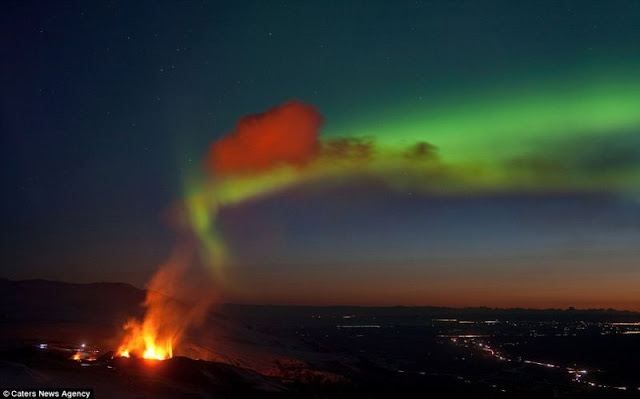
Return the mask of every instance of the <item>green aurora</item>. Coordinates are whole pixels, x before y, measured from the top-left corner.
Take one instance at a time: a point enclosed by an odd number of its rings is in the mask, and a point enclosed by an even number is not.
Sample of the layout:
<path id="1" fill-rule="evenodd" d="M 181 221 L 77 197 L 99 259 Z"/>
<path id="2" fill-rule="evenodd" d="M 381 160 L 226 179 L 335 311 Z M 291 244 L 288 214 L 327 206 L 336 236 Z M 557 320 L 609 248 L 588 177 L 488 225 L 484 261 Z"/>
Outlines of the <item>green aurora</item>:
<path id="1" fill-rule="evenodd" d="M 342 137 L 363 137 L 375 144 L 375 155 L 367 162 L 315 162 L 315 167 L 301 171 L 287 167 L 277 168 L 261 174 L 217 180 L 213 190 L 219 203 L 234 203 L 311 179 L 348 178 L 355 175 L 368 174 L 385 178 L 391 186 L 425 188 L 430 191 L 519 190 L 602 190 L 631 191 L 636 189 L 640 170 L 640 148 L 636 131 L 640 128 L 640 82 L 632 71 L 619 71 L 596 75 L 578 74 L 572 79 L 531 82 L 519 87 L 510 87 L 470 96 L 442 96 L 448 100 L 440 102 L 434 99 L 426 104 L 401 107 L 365 117 L 354 116 L 354 122 L 337 127 L 330 122 L 321 139 L 326 142 Z M 438 179 L 433 179 L 434 163 L 414 162 L 405 158 L 406 151 L 422 141 L 437 147 L 438 165 L 447 167 L 438 169 Z M 185 180 L 185 192 L 201 191 L 202 180 L 197 172 L 188 175 Z M 615 160 L 621 148 L 625 149 L 624 160 Z M 589 163 L 600 162 L 599 168 L 590 168 Z M 572 145 L 573 151 L 564 148 Z"/>
<path id="2" fill-rule="evenodd" d="M 215 221 L 219 208 L 273 193 L 298 184 L 329 184 L 365 176 L 380 179 L 391 189 L 409 193 L 422 191 L 431 195 L 479 195 L 489 192 L 607 192 L 630 195 L 635 192 L 640 176 L 640 148 L 636 132 L 640 128 L 640 82 L 630 73 L 618 73 L 610 75 L 551 82 L 536 82 L 525 86 L 455 99 L 439 103 L 435 100 L 424 106 L 405 107 L 368 117 L 366 121 L 354 116 L 353 124 L 327 130 L 321 139 L 324 146 L 343 137 L 359 137 L 372 146 L 372 157 L 365 159 L 349 157 L 337 159 L 320 156 L 303 168 L 284 165 L 256 174 L 206 177 L 199 171 L 185 176 L 184 187 L 189 224 L 198 235 L 206 249 L 205 254 L 219 278 L 223 278 L 220 267 L 227 257 L 224 241 Z M 428 143 L 438 148 L 434 154 L 418 159 L 406 155 L 420 143 Z"/>
<path id="3" fill-rule="evenodd" d="M 629 129 L 640 128 L 640 80 L 635 69 L 611 70 L 597 74 L 577 74 L 563 79 L 529 80 L 520 85 L 515 84 L 495 89 L 486 88 L 485 92 L 446 94 L 419 103 L 405 104 L 365 116 L 354 115 L 352 122 L 327 130 L 327 137 L 362 135 L 373 137 L 380 145 L 396 147 L 408 146 L 417 141 L 427 141 L 439 147 L 441 156 L 446 160 L 454 162 L 475 160 L 486 161 L 507 159 L 526 154 L 537 146 L 565 139 L 588 139 L 594 136 Z"/>

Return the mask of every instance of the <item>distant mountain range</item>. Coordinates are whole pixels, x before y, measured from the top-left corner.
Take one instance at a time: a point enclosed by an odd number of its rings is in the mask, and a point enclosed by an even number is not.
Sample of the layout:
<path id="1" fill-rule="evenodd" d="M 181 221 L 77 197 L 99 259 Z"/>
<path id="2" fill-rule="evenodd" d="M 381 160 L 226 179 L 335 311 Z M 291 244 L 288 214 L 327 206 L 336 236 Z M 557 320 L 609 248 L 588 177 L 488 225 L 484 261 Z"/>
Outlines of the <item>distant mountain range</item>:
<path id="1" fill-rule="evenodd" d="M 80 321 L 87 322 L 117 322 L 132 316 L 139 316 L 143 312 L 140 304 L 144 301 L 145 292 L 126 283 L 101 283 L 79 284 L 45 280 L 28 280 L 12 281 L 0 278 L 0 320 L 23 321 L 45 321 L 68 322 Z"/>
<path id="2" fill-rule="evenodd" d="M 125 283 L 102 282 L 82 284 L 39 279 L 27 280 L 16 280 L 0 279 L 0 321 L 35 321 L 121 323 L 132 317 L 141 317 L 144 310 L 141 305 L 145 296 L 145 291 Z M 451 308 L 447 307 L 417 306 L 370 307 L 366 306 L 311 306 L 222 304 L 217 308 L 218 312 L 242 315 L 269 315 L 270 318 L 276 314 L 290 315 L 313 312 L 319 310 L 334 312 L 338 315 L 366 311 L 398 316 L 419 314 L 423 315 L 475 318 L 499 317 L 520 318 L 556 317 L 607 320 L 620 320 L 637 317 L 640 312 L 622 311 L 611 309 L 535 309 L 509 308 L 503 309 L 483 307 Z"/>

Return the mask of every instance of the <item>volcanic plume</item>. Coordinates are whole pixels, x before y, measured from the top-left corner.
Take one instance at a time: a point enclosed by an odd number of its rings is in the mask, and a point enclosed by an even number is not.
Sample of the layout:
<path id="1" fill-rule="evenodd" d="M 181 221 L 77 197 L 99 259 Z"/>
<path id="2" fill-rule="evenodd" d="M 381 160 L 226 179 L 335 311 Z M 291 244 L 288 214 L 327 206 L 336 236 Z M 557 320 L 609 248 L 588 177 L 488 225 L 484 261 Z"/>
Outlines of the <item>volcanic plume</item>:
<path id="1" fill-rule="evenodd" d="M 322 117 L 312 106 L 296 101 L 290 101 L 260 114 L 246 116 L 239 121 L 234 131 L 225 137 L 213 143 L 206 158 L 205 162 L 212 172 L 219 175 L 241 173 L 256 173 L 263 172 L 278 164 L 301 165 L 306 163 L 316 155 L 320 147 L 318 135 L 323 121 Z"/>
<path id="2" fill-rule="evenodd" d="M 371 138 L 336 138 L 324 141 L 319 138 L 323 119 L 313 106 L 296 101 L 290 101 L 262 113 L 243 117 L 228 135 L 212 143 L 202 163 L 207 173 L 198 184 L 193 184 L 182 202 L 186 211 L 184 220 L 189 232 L 181 234 L 197 238 L 192 245 L 180 245 L 174 252 L 174 256 L 151 278 L 145 303 L 146 313 L 142 321 L 130 320 L 125 327 L 126 335 L 118 351 L 119 355 L 161 359 L 172 357 L 175 348 L 189 328 L 198 324 L 205 315 L 214 297 L 211 292 L 200 293 L 186 300 L 187 295 L 195 292 L 187 283 L 185 276 L 193 265 L 204 264 L 217 285 L 223 285 L 227 251 L 216 221 L 219 209 L 297 184 L 317 180 L 352 178 L 362 174 L 375 176 L 388 183 L 391 188 L 405 184 L 425 185 L 442 171 L 435 153 L 435 147 L 425 143 L 415 144 L 407 149 L 378 149 Z M 419 171 L 417 179 L 407 180 L 407 171 Z M 402 171 L 403 179 L 398 179 L 398 171 Z"/>
<path id="3" fill-rule="evenodd" d="M 302 166 L 316 156 L 320 147 L 318 136 L 323 117 L 311 106 L 293 100 L 261 114 L 247 116 L 239 121 L 235 130 L 227 136 L 213 143 L 203 163 L 215 177 L 239 174 L 263 174 L 276 165 L 289 165 Z M 121 356 L 133 356 L 155 359 L 166 359 L 172 357 L 175 346 L 179 343 L 187 329 L 201 322 L 214 298 L 213 292 L 200 292 L 196 295 L 184 276 L 196 262 L 197 249 L 191 239 L 184 239 L 167 263 L 159 269 L 148 284 L 145 305 L 146 311 L 142 321 L 131 319 L 124 327 L 126 334 L 117 352 Z M 185 235 L 198 237 L 203 250 L 202 257 L 212 270 L 222 270 L 224 260 L 224 246 L 220 237 L 216 232 L 215 220 L 218 206 L 215 200 L 217 188 L 213 181 L 206 184 L 207 188 L 203 193 L 197 193 L 185 198 L 184 202 L 189 213 L 188 224 L 191 231 Z"/>

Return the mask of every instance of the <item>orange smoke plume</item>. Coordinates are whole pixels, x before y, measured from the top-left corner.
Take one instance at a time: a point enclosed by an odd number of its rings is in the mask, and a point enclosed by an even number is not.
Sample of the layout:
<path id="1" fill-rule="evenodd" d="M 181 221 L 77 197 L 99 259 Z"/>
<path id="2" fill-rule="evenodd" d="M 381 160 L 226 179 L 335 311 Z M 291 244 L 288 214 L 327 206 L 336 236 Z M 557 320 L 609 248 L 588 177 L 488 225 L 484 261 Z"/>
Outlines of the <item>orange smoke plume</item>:
<path id="1" fill-rule="evenodd" d="M 177 248 L 168 262 L 157 271 L 148 285 L 146 298 L 144 304 L 146 312 L 142 321 L 130 319 L 124 327 L 127 332 L 117 352 L 119 356 L 129 357 L 133 356 L 150 359 L 164 360 L 173 357 L 175 347 L 180 342 L 188 328 L 196 326 L 202 322 L 210 305 L 214 299 L 210 292 L 200 292 L 194 287 L 188 284 L 185 275 L 192 260 L 194 249 L 192 245 L 182 245 Z"/>
<path id="2" fill-rule="evenodd" d="M 322 115 L 311 106 L 297 101 L 290 101 L 260 114 L 249 115 L 239 120 L 234 131 L 212 144 L 205 159 L 205 167 L 214 174 L 258 173 L 282 164 L 286 164 L 300 166 L 312 159 L 317 153 L 320 147 L 318 136 L 319 130 L 323 122 Z"/>

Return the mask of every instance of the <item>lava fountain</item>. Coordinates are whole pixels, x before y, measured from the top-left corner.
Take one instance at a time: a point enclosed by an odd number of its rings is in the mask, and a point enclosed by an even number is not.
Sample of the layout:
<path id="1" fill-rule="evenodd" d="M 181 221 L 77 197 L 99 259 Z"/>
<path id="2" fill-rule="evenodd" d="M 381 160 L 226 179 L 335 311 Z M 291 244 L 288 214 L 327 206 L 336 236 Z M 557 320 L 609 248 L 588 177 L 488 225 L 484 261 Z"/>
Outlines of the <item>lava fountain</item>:
<path id="1" fill-rule="evenodd" d="M 207 310 L 215 298 L 209 292 L 203 292 L 186 283 L 185 272 L 192 261 L 195 250 L 192 243 L 183 243 L 178 245 L 168 262 L 158 270 L 149 283 L 146 298 L 143 306 L 147 309 L 142 320 L 130 319 L 124 326 L 126 333 L 117 351 L 117 356 L 163 360 L 173 357 L 175 346 L 180 342 L 188 328 L 196 326 L 202 322 Z"/>

